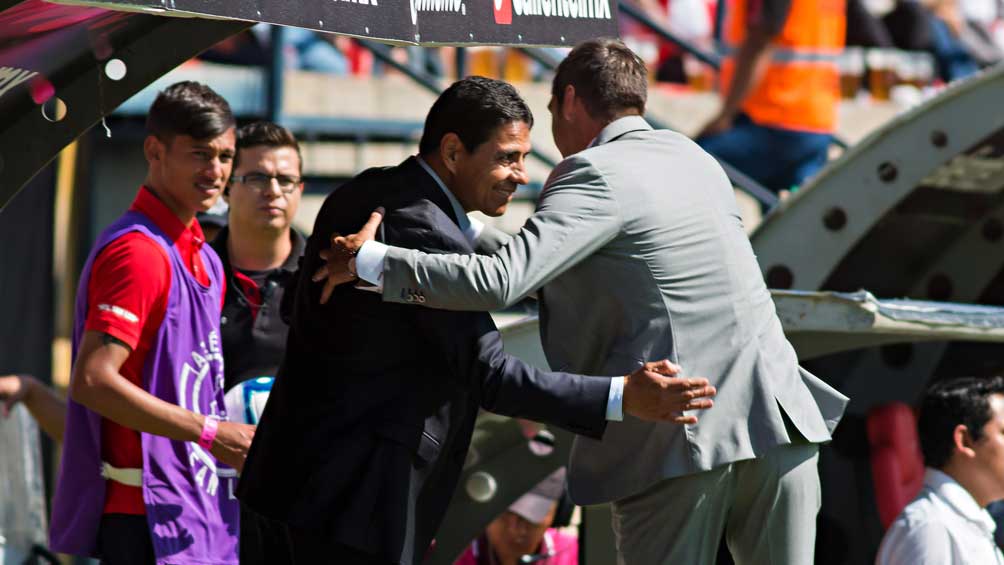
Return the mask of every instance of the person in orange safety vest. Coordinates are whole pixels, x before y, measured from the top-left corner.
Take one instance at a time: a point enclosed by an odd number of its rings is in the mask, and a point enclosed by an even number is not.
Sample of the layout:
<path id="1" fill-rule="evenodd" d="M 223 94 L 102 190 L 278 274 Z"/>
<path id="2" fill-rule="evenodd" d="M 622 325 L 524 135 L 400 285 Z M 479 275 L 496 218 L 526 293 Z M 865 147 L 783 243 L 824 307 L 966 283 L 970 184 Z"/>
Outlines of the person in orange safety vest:
<path id="1" fill-rule="evenodd" d="M 845 0 L 730 0 L 726 8 L 725 51 L 721 74 L 724 99 L 719 113 L 706 124 L 696 138 L 701 146 L 775 192 L 800 185 L 824 165 L 835 128 L 840 95 L 837 59 L 843 49 L 846 23 Z"/>

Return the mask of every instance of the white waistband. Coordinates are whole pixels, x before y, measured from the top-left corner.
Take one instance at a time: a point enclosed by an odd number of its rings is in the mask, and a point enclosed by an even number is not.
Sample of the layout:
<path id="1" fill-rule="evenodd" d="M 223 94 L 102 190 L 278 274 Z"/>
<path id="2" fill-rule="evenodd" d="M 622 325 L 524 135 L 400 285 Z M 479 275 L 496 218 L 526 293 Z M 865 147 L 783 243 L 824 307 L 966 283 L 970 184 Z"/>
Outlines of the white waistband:
<path id="1" fill-rule="evenodd" d="M 107 479 L 129 486 L 138 487 L 142 486 L 142 468 L 118 468 L 113 466 L 106 462 L 102 462 L 101 476 Z"/>

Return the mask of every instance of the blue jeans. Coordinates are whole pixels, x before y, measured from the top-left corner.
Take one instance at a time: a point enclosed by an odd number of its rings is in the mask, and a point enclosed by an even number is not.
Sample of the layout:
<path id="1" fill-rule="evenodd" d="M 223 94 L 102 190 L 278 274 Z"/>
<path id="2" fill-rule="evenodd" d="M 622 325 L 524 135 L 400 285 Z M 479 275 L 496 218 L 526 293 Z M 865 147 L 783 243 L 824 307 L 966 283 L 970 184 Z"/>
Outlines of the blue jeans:
<path id="1" fill-rule="evenodd" d="M 829 146 L 832 139 L 832 135 L 763 126 L 756 124 L 746 114 L 741 114 L 734 122 L 732 128 L 721 133 L 703 137 L 696 140 L 699 145 L 710 153 L 738 169 L 772 191 L 776 192 L 798 186 L 825 165 Z"/>
<path id="2" fill-rule="evenodd" d="M 975 61 L 969 54 L 959 39 L 954 36 L 945 22 L 936 16 L 930 15 L 931 35 L 931 50 L 936 60 L 941 78 L 947 83 L 977 73 L 979 68 Z"/>

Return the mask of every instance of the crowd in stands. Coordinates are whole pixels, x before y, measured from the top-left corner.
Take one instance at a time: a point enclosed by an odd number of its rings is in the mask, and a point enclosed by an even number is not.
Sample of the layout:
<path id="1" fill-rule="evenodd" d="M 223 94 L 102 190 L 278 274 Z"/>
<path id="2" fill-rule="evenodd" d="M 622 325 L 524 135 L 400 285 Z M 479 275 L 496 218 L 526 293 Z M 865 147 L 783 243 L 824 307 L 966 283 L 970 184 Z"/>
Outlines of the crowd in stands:
<path id="1" fill-rule="evenodd" d="M 965 77 L 1004 58 L 1004 4 L 999 0 L 846 0 L 846 49 L 840 61 L 845 97 L 854 97 L 864 91 L 879 99 L 888 99 L 890 87 L 903 84 L 921 87 L 946 83 Z M 283 28 L 284 41 L 283 56 L 288 68 L 342 75 L 382 74 L 386 69 L 354 39 L 295 28 Z M 717 77 L 714 70 L 677 45 L 663 39 L 651 29 L 621 15 L 620 35 L 648 64 L 653 82 L 682 84 L 699 91 L 712 90 Z M 708 53 L 721 53 L 721 43 L 715 39 L 718 0 L 642 0 L 639 5 L 658 24 L 696 48 Z M 547 79 L 540 65 L 510 48 L 494 47 L 468 48 L 468 72 L 515 81 Z M 260 24 L 221 43 L 200 57 L 204 61 L 245 65 L 266 65 L 271 55 L 269 48 L 274 37 L 272 25 Z M 453 48 L 396 48 L 396 56 L 416 70 L 434 76 L 450 75 L 455 61 Z M 568 50 L 550 49 L 550 54 L 561 58 Z"/>

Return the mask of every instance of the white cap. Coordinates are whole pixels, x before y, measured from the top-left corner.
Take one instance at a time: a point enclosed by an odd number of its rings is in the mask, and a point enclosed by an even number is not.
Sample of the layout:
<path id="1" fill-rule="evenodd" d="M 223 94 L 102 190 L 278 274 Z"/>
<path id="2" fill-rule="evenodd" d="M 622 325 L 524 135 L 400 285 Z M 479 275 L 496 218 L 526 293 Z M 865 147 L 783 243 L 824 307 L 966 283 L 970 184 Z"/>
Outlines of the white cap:
<path id="1" fill-rule="evenodd" d="M 542 524 L 549 513 L 557 501 L 531 492 L 524 495 L 509 507 L 510 511 L 535 524 Z"/>
<path id="2" fill-rule="evenodd" d="M 530 491 L 518 499 L 509 507 L 510 511 L 515 513 L 527 520 L 536 524 L 542 524 L 564 492 L 565 468 L 561 467 L 538 484 Z"/>

